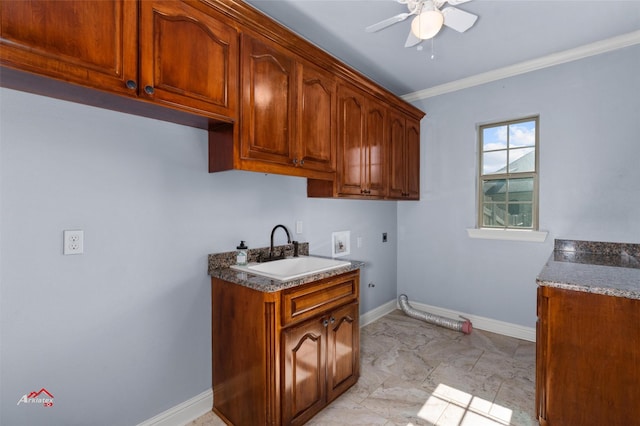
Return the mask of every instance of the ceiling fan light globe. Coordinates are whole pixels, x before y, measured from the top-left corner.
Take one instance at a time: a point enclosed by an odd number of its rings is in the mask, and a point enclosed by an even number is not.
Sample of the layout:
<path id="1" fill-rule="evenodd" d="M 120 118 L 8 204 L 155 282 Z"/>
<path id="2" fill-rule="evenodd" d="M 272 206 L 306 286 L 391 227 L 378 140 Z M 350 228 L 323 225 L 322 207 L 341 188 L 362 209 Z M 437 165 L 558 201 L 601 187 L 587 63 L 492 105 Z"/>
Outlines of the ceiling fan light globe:
<path id="1" fill-rule="evenodd" d="M 443 25 L 444 21 L 444 15 L 438 10 L 429 10 L 421 13 L 412 20 L 411 27 L 412 33 L 417 37 L 424 40 L 432 38 L 439 32 Z"/>

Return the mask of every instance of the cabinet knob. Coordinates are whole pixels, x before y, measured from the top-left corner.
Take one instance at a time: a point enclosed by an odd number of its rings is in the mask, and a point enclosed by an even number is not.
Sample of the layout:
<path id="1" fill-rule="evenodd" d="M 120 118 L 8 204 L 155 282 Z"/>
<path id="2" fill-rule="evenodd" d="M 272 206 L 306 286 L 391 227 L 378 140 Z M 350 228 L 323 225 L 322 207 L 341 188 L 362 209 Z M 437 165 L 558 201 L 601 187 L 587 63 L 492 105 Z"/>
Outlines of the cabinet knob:
<path id="1" fill-rule="evenodd" d="M 300 164 L 303 165 L 304 164 L 304 160 L 300 160 Z"/>
<path id="2" fill-rule="evenodd" d="M 148 85 L 144 87 L 144 91 L 148 94 L 150 95 L 154 93 L 155 90 L 153 86 Z"/>
<path id="3" fill-rule="evenodd" d="M 126 87 L 129 89 L 136 89 L 137 87 L 137 83 L 133 80 L 127 80 L 126 83 Z"/>
<path id="4" fill-rule="evenodd" d="M 328 327 L 329 323 L 330 322 L 326 319 L 325 318 L 322 322 L 322 323 L 324 327 Z"/>
<path id="5" fill-rule="evenodd" d="M 293 159 L 293 163 L 294 165 L 298 164 L 298 159 L 296 158 Z"/>
<path id="6" fill-rule="evenodd" d="M 335 323 L 335 318 L 333 317 L 330 318 L 330 323 L 333 324 Z"/>

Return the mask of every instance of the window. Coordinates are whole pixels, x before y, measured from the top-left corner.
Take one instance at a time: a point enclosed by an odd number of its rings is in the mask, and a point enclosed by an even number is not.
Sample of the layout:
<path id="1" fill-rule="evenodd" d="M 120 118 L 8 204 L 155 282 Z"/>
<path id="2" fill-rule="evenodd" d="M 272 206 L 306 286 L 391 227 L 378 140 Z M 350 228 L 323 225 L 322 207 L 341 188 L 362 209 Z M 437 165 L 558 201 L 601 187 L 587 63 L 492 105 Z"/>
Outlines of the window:
<path id="1" fill-rule="evenodd" d="M 478 194 L 478 228 L 538 230 L 538 117 L 529 117 L 521 119 L 479 126 L 479 164 Z"/>

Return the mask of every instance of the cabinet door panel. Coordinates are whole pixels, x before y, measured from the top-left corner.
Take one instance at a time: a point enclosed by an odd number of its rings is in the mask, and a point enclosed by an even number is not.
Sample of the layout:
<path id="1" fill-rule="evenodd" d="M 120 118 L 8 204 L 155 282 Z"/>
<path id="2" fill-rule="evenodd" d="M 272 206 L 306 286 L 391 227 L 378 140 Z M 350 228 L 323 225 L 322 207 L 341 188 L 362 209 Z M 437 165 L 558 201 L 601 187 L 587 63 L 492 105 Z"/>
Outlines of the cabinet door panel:
<path id="1" fill-rule="evenodd" d="M 330 317 L 330 323 L 328 331 L 327 382 L 328 393 L 327 397 L 328 401 L 332 401 L 347 388 L 356 382 L 359 376 L 359 315 L 358 304 L 354 303 L 341 308 L 333 312 Z"/>
<path id="2" fill-rule="evenodd" d="M 298 132 L 299 160 L 303 162 L 302 166 L 307 169 L 331 172 L 335 171 L 335 108 L 336 86 L 334 79 L 330 75 L 306 64 L 301 67 L 301 76 L 298 106 Z"/>
<path id="3" fill-rule="evenodd" d="M 303 323 L 298 326 L 287 329 L 283 332 L 284 358 L 283 373 L 284 377 L 283 392 L 283 424 L 303 424 L 323 407 L 326 402 L 325 372 L 326 368 L 326 329 L 320 317 Z"/>
<path id="4" fill-rule="evenodd" d="M 339 105 L 338 110 L 338 158 L 339 170 L 337 174 L 337 194 L 354 195 L 361 195 L 363 187 L 364 142 L 365 108 L 363 96 L 356 92 L 345 87 L 340 87 L 338 101 Z"/>
<path id="5" fill-rule="evenodd" d="M 183 2 L 162 2 L 142 1 L 141 6 L 141 66 L 140 93 L 155 100 L 178 104 L 200 110 L 233 117 L 237 116 L 238 43 L 236 30 L 220 22 L 210 15 L 213 11 L 203 12 Z M 148 93 L 148 87 L 153 88 L 153 93 Z"/>
<path id="6" fill-rule="evenodd" d="M 391 112 L 389 122 L 389 140 L 390 144 L 389 151 L 390 158 L 389 163 L 390 167 L 389 180 L 389 198 L 408 200 L 419 200 L 420 166 L 420 125 L 418 121 L 414 121 L 399 114 Z"/>
<path id="7" fill-rule="evenodd" d="M 407 120 L 406 137 L 406 153 L 405 153 L 407 169 L 406 188 L 407 198 L 414 200 L 418 200 L 420 196 L 420 126 L 419 122 Z"/>
<path id="8" fill-rule="evenodd" d="M 637 424 L 640 417 L 640 386 L 640 326 L 640 300 L 541 286 L 538 290 L 538 310 L 539 317 L 537 341 L 537 378 L 536 387 L 537 415 L 543 425 L 626 425 Z"/>
<path id="9" fill-rule="evenodd" d="M 366 135 L 367 135 L 365 147 L 365 186 L 367 191 L 367 195 L 374 196 L 383 196 L 385 192 L 386 176 L 386 155 L 385 157 L 386 144 L 385 140 L 387 136 L 385 129 L 386 112 L 384 106 L 371 100 L 367 109 L 366 122 Z"/>
<path id="10" fill-rule="evenodd" d="M 122 0 L 86 1 L 52 1 L 24 0 L 24 1 L 0 1 L 0 31 L 1 41 L 0 58 L 3 64 L 62 80 L 123 93 L 135 94 L 135 90 L 126 88 L 126 80 L 137 81 L 137 2 Z"/>
<path id="11" fill-rule="evenodd" d="M 292 58 L 273 47 L 247 36 L 243 36 L 242 55 L 242 84 L 243 96 L 242 107 L 242 157 L 274 162 L 282 164 L 292 164 L 293 155 L 292 124 L 295 77 L 295 63 Z"/>
<path id="12" fill-rule="evenodd" d="M 405 139 L 406 131 L 404 118 L 396 114 L 392 114 L 390 120 L 390 150 L 389 148 L 390 162 L 389 191 L 389 196 L 395 198 L 401 198 L 405 191 L 406 180 L 405 159 Z"/>

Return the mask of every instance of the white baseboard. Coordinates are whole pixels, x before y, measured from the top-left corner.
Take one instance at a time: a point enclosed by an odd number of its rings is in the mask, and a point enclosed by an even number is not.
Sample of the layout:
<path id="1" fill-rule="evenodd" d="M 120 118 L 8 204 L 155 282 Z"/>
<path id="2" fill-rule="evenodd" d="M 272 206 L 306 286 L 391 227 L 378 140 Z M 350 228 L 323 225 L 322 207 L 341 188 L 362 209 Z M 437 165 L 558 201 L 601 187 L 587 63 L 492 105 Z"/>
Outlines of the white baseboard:
<path id="1" fill-rule="evenodd" d="M 416 309 L 452 319 L 460 319 L 460 316 L 470 319 L 473 328 L 487 331 L 528 341 L 535 342 L 536 338 L 535 328 L 527 327 L 480 316 L 470 314 L 411 301 L 409 300 L 410 305 Z"/>
<path id="2" fill-rule="evenodd" d="M 459 312 L 447 309 L 409 301 L 412 307 L 419 310 L 453 319 L 457 319 L 462 316 L 471 320 L 473 327 L 479 329 L 529 341 L 535 342 L 535 328 L 531 328 L 487 318 Z M 183 426 L 210 411 L 213 405 L 213 393 L 210 389 L 141 423 L 136 426 Z M 399 308 L 396 300 L 394 299 L 361 315 L 360 322 L 361 327 L 371 323 L 389 313 Z"/>
<path id="3" fill-rule="evenodd" d="M 155 416 L 137 425 L 138 426 L 183 426 L 198 418 L 212 410 L 213 402 L 213 395 L 212 388 L 202 393 Z"/>
<path id="4" fill-rule="evenodd" d="M 365 313 L 360 316 L 360 327 L 364 327 L 365 325 L 369 324 L 393 311 L 397 309 L 397 303 L 395 299 L 384 304 Z"/>

